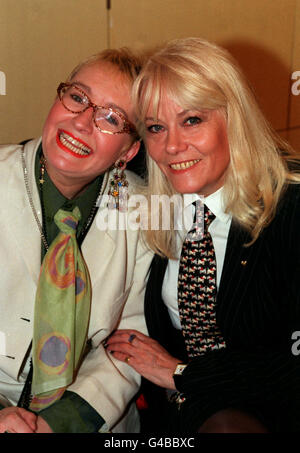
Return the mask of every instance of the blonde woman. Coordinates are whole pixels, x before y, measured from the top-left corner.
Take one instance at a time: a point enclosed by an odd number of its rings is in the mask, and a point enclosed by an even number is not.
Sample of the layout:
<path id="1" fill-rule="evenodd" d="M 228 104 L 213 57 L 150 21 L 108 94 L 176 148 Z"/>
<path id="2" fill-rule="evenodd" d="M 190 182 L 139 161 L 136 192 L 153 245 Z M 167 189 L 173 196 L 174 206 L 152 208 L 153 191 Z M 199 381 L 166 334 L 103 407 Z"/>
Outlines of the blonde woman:
<path id="1" fill-rule="evenodd" d="M 150 338 L 136 331 L 118 331 L 108 342 L 114 356 L 145 376 L 144 387 L 149 406 L 154 412 L 150 429 L 169 429 L 179 432 L 259 432 L 296 431 L 300 429 L 300 365 L 296 343 L 300 328 L 300 194 L 299 155 L 274 133 L 263 116 L 243 75 L 226 50 L 199 38 L 187 38 L 171 42 L 151 56 L 134 85 L 134 93 L 141 129 L 149 155 L 149 194 L 182 194 L 184 219 L 177 219 L 170 230 L 146 231 L 148 245 L 156 252 L 151 269 L 145 300 L 146 319 Z M 194 214 L 204 216 L 202 238 L 195 239 Z M 178 226 L 185 225 L 185 233 Z"/>

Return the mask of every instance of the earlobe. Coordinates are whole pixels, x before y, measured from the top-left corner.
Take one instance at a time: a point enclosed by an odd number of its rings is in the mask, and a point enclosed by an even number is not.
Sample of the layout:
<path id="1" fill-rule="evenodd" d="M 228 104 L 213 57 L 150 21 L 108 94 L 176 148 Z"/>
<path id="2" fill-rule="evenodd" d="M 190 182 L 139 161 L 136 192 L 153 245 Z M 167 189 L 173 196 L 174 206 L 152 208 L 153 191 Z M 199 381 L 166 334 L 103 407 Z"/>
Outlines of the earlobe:
<path id="1" fill-rule="evenodd" d="M 141 142 L 140 140 L 136 140 L 131 146 L 127 152 L 123 154 L 123 159 L 127 162 L 131 161 L 136 155 L 138 152 L 140 148 Z"/>

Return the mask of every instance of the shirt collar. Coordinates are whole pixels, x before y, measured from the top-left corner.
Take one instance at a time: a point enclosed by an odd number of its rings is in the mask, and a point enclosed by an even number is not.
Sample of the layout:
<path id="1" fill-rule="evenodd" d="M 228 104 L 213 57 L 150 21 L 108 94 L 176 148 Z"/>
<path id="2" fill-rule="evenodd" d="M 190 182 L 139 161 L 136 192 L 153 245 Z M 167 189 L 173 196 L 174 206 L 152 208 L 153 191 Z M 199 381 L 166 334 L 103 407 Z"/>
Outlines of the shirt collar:
<path id="1" fill-rule="evenodd" d="M 91 182 L 87 188 L 79 195 L 75 198 L 70 200 L 65 197 L 56 187 L 51 180 L 47 173 L 45 175 L 45 181 L 43 185 L 43 198 L 45 209 L 46 218 L 53 221 L 56 212 L 60 209 L 63 209 L 67 211 L 72 211 L 76 205 L 81 213 L 81 219 L 78 225 L 78 233 L 82 225 L 84 225 L 93 207 L 98 195 L 100 186 L 103 176 L 103 175 L 98 176 L 95 180 Z M 42 154 L 42 145 L 41 143 L 36 156 L 35 169 L 35 175 L 37 187 L 39 188 L 40 157 Z"/>
<path id="2" fill-rule="evenodd" d="M 207 197 L 201 196 L 197 194 L 183 194 L 184 205 L 184 209 L 191 205 L 194 201 L 201 200 L 213 213 L 218 219 L 224 223 L 228 223 L 231 220 L 232 216 L 225 212 L 223 198 L 224 188 L 222 187 L 215 192 Z"/>

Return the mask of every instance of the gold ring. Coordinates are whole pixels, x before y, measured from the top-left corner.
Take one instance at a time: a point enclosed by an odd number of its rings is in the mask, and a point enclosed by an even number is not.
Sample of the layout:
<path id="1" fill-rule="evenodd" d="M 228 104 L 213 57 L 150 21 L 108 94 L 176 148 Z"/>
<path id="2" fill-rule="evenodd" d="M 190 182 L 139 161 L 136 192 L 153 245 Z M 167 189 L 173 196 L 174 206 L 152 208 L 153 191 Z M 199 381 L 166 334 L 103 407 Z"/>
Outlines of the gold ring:
<path id="1" fill-rule="evenodd" d="M 125 361 L 128 365 L 129 364 L 130 358 L 128 355 L 125 359 Z"/>

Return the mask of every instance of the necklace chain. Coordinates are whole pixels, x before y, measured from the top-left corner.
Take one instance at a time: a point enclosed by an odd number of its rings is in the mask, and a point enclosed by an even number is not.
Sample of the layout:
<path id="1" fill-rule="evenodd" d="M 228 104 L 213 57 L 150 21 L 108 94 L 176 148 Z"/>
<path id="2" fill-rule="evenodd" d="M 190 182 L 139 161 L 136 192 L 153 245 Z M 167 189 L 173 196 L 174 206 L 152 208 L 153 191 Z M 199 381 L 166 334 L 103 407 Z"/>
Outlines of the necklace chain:
<path id="1" fill-rule="evenodd" d="M 28 198 L 31 209 L 33 214 L 40 233 L 41 238 L 46 250 L 48 250 L 49 246 L 43 227 L 40 221 L 36 210 L 33 202 L 33 198 L 30 190 L 28 176 L 28 171 L 26 166 L 25 157 L 25 152 L 23 147 L 21 153 L 22 165 L 25 185 Z M 89 228 L 94 218 L 99 207 L 99 202 L 101 197 L 103 193 L 104 181 L 105 177 L 104 177 L 101 184 L 97 198 L 92 208 L 89 216 L 87 220 L 80 233 L 78 240 L 84 237 L 85 234 Z"/>

